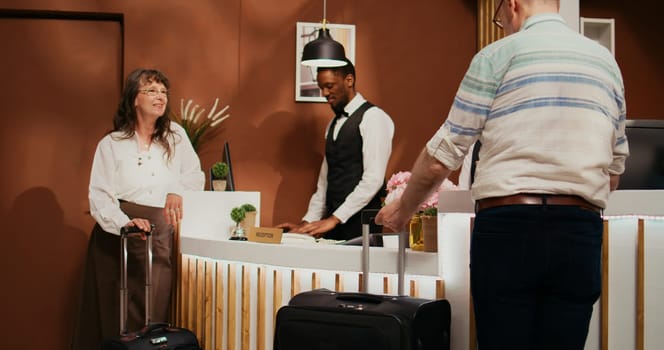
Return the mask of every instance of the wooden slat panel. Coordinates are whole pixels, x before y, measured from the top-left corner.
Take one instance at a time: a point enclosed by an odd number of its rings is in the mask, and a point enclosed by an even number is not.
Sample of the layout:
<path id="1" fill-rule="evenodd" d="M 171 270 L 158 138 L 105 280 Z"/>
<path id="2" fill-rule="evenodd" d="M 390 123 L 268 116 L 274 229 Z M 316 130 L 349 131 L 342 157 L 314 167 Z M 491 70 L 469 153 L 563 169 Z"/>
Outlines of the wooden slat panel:
<path id="1" fill-rule="evenodd" d="M 241 350 L 249 350 L 250 346 L 250 320 L 251 322 L 250 303 L 251 302 L 250 293 L 251 289 L 250 272 L 249 268 L 245 265 L 242 266 L 242 307 L 241 314 Z"/>
<path id="2" fill-rule="evenodd" d="M 410 290 L 409 295 L 412 297 L 419 297 L 419 290 L 418 286 L 417 281 L 413 280 L 410 280 Z"/>
<path id="3" fill-rule="evenodd" d="M 202 342 L 205 350 L 212 350 L 213 346 L 213 323 L 214 307 L 213 303 L 214 295 L 214 279 L 216 272 L 216 262 L 207 260 L 205 262 L 205 295 L 203 319 L 205 336 Z"/>
<path id="4" fill-rule="evenodd" d="M 195 328 L 195 318 L 196 304 L 195 304 L 197 296 L 196 293 L 196 263 L 197 263 L 195 259 L 190 259 L 188 268 L 188 272 L 189 276 L 187 290 L 188 288 L 188 293 L 186 302 L 187 308 L 187 321 L 186 328 L 190 329 L 196 333 Z"/>
<path id="5" fill-rule="evenodd" d="M 364 291 L 363 278 L 363 273 L 359 273 L 358 276 L 358 291 Z"/>
<path id="6" fill-rule="evenodd" d="M 236 321 L 237 312 L 236 307 L 237 294 L 236 279 L 236 269 L 235 264 L 228 264 L 227 283 L 228 294 L 227 311 L 227 328 L 226 332 L 227 336 L 227 350 L 236 350 L 236 332 L 237 328 Z"/>
<path id="7" fill-rule="evenodd" d="M 182 256 L 182 265 L 180 287 L 180 300 L 178 300 L 178 307 L 180 311 L 178 315 L 178 319 L 176 325 L 183 327 L 187 327 L 187 319 L 188 309 L 186 304 L 189 296 L 188 292 L 189 274 L 189 258 Z"/>
<path id="8" fill-rule="evenodd" d="M 223 314 L 224 310 L 223 303 L 224 305 L 224 291 L 223 266 L 221 263 L 217 263 L 215 269 L 216 273 L 215 286 L 215 308 L 214 312 L 215 322 L 215 339 L 214 350 L 222 350 L 223 346 L 224 332 L 223 334 L 224 316 Z"/>
<path id="9" fill-rule="evenodd" d="M 435 293 L 436 299 L 444 299 L 445 297 L 445 285 L 444 280 L 439 280 L 441 279 L 437 280 L 436 281 L 435 287 L 436 289 Z"/>
<path id="10" fill-rule="evenodd" d="M 609 228 L 608 221 L 604 220 L 603 232 L 602 255 L 602 267 L 601 276 L 602 282 L 600 299 L 601 309 L 600 314 L 601 318 L 600 321 L 601 325 L 600 336 L 600 344 L 601 350 L 608 350 L 609 336 L 608 332 L 609 324 Z"/>
<path id="11" fill-rule="evenodd" d="M 343 279 L 343 275 L 336 273 L 335 276 L 335 291 L 338 292 L 343 292 L 344 290 Z"/>
<path id="12" fill-rule="evenodd" d="M 266 322 L 265 318 L 266 312 L 266 269 L 263 267 L 259 267 L 258 271 L 257 292 L 257 312 L 256 323 L 257 323 L 256 346 L 257 350 L 264 350 L 266 347 Z"/>
<path id="13" fill-rule="evenodd" d="M 195 325 L 195 332 L 198 336 L 203 343 L 206 336 L 204 331 L 205 327 L 203 319 L 205 312 L 204 304 L 205 298 L 205 263 L 204 259 L 197 259 L 196 286 L 196 309 L 194 314 L 196 318 Z"/>
<path id="14" fill-rule="evenodd" d="M 320 288 L 320 277 L 318 273 L 316 272 L 312 272 L 311 285 L 311 289 L 316 289 Z"/>
<path id="15" fill-rule="evenodd" d="M 282 292 L 283 284 L 281 272 L 277 270 L 274 270 L 273 275 L 273 324 L 276 325 L 276 316 L 279 309 L 282 305 Z"/>
<path id="16" fill-rule="evenodd" d="M 295 270 L 291 270 L 291 298 L 300 292 L 300 285 L 299 272 Z"/>
<path id="17" fill-rule="evenodd" d="M 645 223 L 644 219 L 638 219 L 638 232 L 637 255 L 637 286 L 636 321 L 637 327 L 636 332 L 636 350 L 644 350 L 645 346 Z"/>

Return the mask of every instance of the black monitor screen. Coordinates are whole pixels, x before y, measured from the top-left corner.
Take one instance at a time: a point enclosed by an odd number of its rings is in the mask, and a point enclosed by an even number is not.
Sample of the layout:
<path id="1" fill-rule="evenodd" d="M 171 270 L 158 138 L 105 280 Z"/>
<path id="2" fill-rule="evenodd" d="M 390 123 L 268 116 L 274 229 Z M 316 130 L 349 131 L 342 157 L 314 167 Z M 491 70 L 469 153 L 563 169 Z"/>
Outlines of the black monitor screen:
<path id="1" fill-rule="evenodd" d="M 627 120 L 626 133 L 629 145 L 630 154 L 626 161 L 624 174 L 621 176 L 618 189 L 664 189 L 664 120 Z"/>
<path id="2" fill-rule="evenodd" d="M 233 173 L 233 169 L 231 160 L 231 156 L 228 142 L 225 142 L 224 147 L 222 160 L 228 165 L 229 171 L 227 177 L 227 182 L 226 191 L 235 191 L 234 177 Z"/>

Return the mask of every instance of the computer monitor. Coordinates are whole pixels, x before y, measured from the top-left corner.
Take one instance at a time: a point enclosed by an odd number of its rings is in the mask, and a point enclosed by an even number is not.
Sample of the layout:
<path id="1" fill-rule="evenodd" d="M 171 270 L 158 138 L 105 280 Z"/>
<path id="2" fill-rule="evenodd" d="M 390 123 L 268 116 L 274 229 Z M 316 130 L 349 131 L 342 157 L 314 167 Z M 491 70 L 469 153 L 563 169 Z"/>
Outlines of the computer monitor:
<path id="1" fill-rule="evenodd" d="M 627 120 L 625 132 L 629 143 L 630 154 L 626 161 L 624 174 L 621 176 L 618 189 L 664 189 L 664 120 Z"/>
<path id="2" fill-rule="evenodd" d="M 228 166 L 229 171 L 227 176 L 227 180 L 226 191 L 235 191 L 234 177 L 233 173 L 233 169 L 231 160 L 231 156 L 228 142 L 224 142 L 224 147 L 222 159 Z"/>

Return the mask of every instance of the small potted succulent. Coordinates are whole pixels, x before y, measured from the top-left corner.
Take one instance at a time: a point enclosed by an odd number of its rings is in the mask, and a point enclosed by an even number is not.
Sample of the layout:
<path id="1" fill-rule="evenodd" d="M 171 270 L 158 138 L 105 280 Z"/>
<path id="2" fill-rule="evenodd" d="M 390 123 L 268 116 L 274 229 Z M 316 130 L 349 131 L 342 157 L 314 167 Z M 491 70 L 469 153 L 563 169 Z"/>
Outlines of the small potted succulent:
<path id="1" fill-rule="evenodd" d="M 245 212 L 245 218 L 242 220 L 241 225 L 245 232 L 248 232 L 249 228 L 256 227 L 256 212 L 257 214 L 256 208 L 252 204 L 246 203 L 241 206 L 241 207 Z"/>
<path id="2" fill-rule="evenodd" d="M 211 171 L 211 178 L 213 190 L 218 191 L 225 191 L 227 178 L 229 171 L 228 165 L 224 162 L 219 161 L 213 164 Z"/>
<path id="3" fill-rule="evenodd" d="M 230 240 L 247 240 L 244 228 L 241 226 L 241 222 L 245 219 L 246 213 L 245 209 L 241 207 L 235 207 L 231 210 L 230 215 L 231 219 L 235 222 L 235 227 L 231 235 Z"/>

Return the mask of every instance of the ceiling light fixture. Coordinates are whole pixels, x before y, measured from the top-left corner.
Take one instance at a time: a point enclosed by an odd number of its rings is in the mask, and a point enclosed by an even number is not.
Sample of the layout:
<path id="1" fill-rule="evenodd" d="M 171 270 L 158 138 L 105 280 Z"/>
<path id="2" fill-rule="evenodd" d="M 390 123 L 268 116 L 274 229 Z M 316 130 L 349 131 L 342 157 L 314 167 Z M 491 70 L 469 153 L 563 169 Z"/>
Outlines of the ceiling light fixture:
<path id="1" fill-rule="evenodd" d="M 332 39 L 329 31 L 326 27 L 326 0 L 324 0 L 324 6 L 322 26 L 318 31 L 318 38 L 306 44 L 303 50 L 301 64 L 306 66 L 323 67 L 338 67 L 346 65 L 344 47 L 338 42 Z"/>

